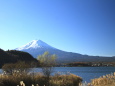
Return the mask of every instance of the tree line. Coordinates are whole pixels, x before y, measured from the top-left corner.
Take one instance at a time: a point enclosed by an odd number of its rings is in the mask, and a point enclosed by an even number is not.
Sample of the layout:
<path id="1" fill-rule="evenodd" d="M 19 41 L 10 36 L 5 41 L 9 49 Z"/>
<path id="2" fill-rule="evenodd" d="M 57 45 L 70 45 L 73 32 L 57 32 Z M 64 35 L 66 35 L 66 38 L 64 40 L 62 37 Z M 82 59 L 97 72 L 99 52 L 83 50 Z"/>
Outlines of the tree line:
<path id="1" fill-rule="evenodd" d="M 31 56 L 29 53 L 21 51 L 13 50 L 4 51 L 3 49 L 0 49 L 0 69 L 4 64 L 11 63 L 16 63 L 20 61 L 23 61 L 30 64 L 31 62 L 31 65 L 36 65 L 34 64 L 39 65 L 39 61 Z"/>

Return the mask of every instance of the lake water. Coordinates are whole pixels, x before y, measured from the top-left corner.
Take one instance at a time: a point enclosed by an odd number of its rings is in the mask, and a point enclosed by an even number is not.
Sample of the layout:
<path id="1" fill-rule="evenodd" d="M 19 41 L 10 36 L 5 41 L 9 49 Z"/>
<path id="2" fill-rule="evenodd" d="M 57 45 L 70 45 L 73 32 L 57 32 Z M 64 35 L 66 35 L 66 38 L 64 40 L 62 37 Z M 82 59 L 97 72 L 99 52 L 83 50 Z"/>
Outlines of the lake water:
<path id="1" fill-rule="evenodd" d="M 83 78 L 83 82 L 86 81 L 86 82 L 90 82 L 91 79 L 98 78 L 101 76 L 108 74 L 110 74 L 114 72 L 115 72 L 115 67 L 55 67 L 54 70 L 54 72 L 52 73 L 61 72 L 61 74 L 67 74 L 65 73 L 69 72 L 73 74 L 77 75 Z M 39 72 L 37 71 L 41 72 L 41 69 L 40 68 L 36 68 L 32 71 L 37 72 Z"/>

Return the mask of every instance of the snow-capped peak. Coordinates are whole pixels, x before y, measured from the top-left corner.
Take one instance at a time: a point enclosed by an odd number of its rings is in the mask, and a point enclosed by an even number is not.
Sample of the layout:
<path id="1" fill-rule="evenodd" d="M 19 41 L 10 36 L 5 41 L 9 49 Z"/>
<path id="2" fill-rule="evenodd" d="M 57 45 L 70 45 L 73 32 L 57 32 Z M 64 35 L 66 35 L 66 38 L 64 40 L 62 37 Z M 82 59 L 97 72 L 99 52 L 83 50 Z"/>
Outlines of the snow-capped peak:
<path id="1" fill-rule="evenodd" d="M 45 47 L 49 48 L 50 47 L 51 49 L 51 46 L 40 40 L 34 40 L 30 42 L 25 45 L 21 46 L 23 47 L 16 48 L 16 50 L 23 50 L 31 48 L 44 48 Z M 53 47 L 52 46 L 52 48 L 53 48 Z"/>

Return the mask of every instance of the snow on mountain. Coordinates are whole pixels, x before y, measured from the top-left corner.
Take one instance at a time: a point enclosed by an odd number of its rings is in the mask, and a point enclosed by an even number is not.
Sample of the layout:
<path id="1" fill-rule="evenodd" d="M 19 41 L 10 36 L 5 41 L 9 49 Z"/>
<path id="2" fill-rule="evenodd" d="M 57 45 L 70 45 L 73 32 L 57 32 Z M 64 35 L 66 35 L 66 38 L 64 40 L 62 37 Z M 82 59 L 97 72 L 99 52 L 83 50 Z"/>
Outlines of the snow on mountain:
<path id="1" fill-rule="evenodd" d="M 44 42 L 40 40 L 34 40 L 28 43 L 27 44 L 15 49 L 16 50 L 21 50 L 30 49 L 35 48 L 33 49 L 40 48 L 45 48 L 43 47 L 48 48 L 54 48 Z"/>

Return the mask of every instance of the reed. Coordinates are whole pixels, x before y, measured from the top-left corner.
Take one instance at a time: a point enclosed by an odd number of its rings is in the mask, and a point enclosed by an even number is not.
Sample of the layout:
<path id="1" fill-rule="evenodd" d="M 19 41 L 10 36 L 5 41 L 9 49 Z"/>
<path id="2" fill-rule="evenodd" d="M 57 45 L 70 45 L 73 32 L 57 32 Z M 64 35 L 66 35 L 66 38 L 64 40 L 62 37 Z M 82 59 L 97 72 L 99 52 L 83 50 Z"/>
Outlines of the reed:
<path id="1" fill-rule="evenodd" d="M 26 74 L 21 74 L 17 76 L 17 74 L 9 75 L 0 75 L 0 86 L 47 86 L 46 82 L 47 83 L 46 77 L 40 73 L 36 74 L 28 74 L 24 73 Z M 64 74 L 66 75 L 55 74 L 54 76 L 50 76 L 49 86 L 79 86 L 79 82 L 80 83 L 82 82 L 82 78 L 73 74 Z"/>
<path id="2" fill-rule="evenodd" d="M 90 83 L 86 83 L 86 82 L 81 84 L 80 86 L 115 86 L 115 72 L 110 74 L 104 75 L 98 78 L 92 79 Z"/>

